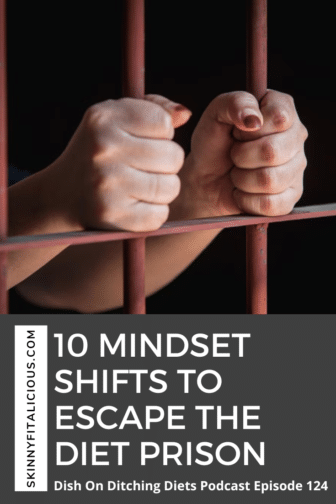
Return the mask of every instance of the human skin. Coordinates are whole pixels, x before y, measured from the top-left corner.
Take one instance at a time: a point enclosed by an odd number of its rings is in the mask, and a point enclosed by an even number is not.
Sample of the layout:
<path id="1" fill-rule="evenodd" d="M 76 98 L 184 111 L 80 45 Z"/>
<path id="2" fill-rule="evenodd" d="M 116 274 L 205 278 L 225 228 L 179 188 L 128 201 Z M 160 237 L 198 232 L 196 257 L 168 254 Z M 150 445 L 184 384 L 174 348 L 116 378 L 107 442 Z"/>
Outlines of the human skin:
<path id="1" fill-rule="evenodd" d="M 303 147 L 308 134 L 297 115 L 292 97 L 269 89 L 260 104 L 247 92 L 226 93 L 215 98 L 204 112 L 192 136 L 190 154 L 184 160 L 184 152 L 173 140 L 174 128 L 183 124 L 191 117 L 188 110 L 160 96 L 148 95 L 145 100 L 124 99 L 104 102 L 89 109 L 64 152 L 50 167 L 12 187 L 10 191 L 10 235 L 32 234 L 82 230 L 89 228 L 147 231 L 157 229 L 168 219 L 177 220 L 245 213 L 274 216 L 289 213 L 302 195 L 304 170 L 307 165 Z M 20 283 L 19 292 L 30 301 L 43 306 L 72 309 L 82 312 L 97 312 L 111 309 L 122 305 L 122 242 L 84 245 L 13 252 L 9 258 L 9 287 Z M 219 230 L 197 232 L 147 238 L 146 243 L 146 296 L 167 284 L 187 267 L 218 234 Z M 38 197 L 30 209 L 37 188 Z"/>

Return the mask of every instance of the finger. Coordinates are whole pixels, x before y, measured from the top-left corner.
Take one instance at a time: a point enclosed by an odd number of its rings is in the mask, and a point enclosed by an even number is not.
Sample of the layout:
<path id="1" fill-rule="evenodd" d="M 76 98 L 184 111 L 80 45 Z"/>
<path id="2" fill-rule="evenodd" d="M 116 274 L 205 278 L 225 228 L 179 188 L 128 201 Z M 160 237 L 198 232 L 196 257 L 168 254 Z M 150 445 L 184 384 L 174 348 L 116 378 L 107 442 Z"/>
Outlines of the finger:
<path id="1" fill-rule="evenodd" d="M 178 196 L 180 189 L 180 180 L 178 176 L 174 174 L 164 174 L 150 173 L 138 170 L 128 166 L 119 167 L 118 180 L 117 182 L 119 191 L 136 200 L 157 204 L 169 204 Z M 115 187 L 115 181 L 113 175 L 110 178 L 111 187 Z"/>
<path id="2" fill-rule="evenodd" d="M 235 128 L 233 132 L 234 138 L 241 141 L 256 139 L 268 135 L 288 130 L 295 122 L 300 123 L 302 128 L 305 132 L 307 139 L 307 133 L 305 127 L 301 124 L 296 111 L 293 98 L 287 94 L 272 90 L 268 90 L 266 94 L 261 101 L 260 108 L 264 121 L 262 126 L 260 129 L 248 134 Z"/>
<path id="3" fill-rule="evenodd" d="M 169 206 L 149 203 L 140 201 L 134 201 L 127 209 L 123 218 L 119 218 L 118 225 L 119 228 L 135 232 L 146 232 L 155 230 L 162 226 L 167 219 L 169 214 Z"/>
<path id="4" fill-rule="evenodd" d="M 192 112 L 185 106 L 172 101 L 160 95 L 153 94 L 149 94 L 144 97 L 145 99 L 157 104 L 164 108 L 171 116 L 173 128 L 177 128 L 183 125 L 191 118 Z"/>
<path id="5" fill-rule="evenodd" d="M 141 138 L 129 135 L 121 144 L 118 155 L 119 159 L 122 163 L 143 171 L 158 173 L 177 173 L 183 165 L 185 156 L 182 147 L 173 141 Z"/>
<path id="6" fill-rule="evenodd" d="M 124 98 L 116 101 L 119 105 L 120 123 L 120 127 L 125 131 L 135 136 L 146 138 L 172 139 L 174 135 L 174 130 L 171 113 L 169 112 L 159 104 L 147 99 L 140 99 Z"/>
<path id="7" fill-rule="evenodd" d="M 303 132 L 298 124 L 294 124 L 289 130 L 250 141 L 241 142 L 235 141 L 231 150 L 231 157 L 235 166 L 246 169 L 252 169 L 260 167 L 273 166 L 279 166 L 285 164 L 297 154 L 303 148 Z"/>
<path id="8" fill-rule="evenodd" d="M 260 104 L 260 108 L 264 118 L 265 134 L 270 134 L 276 132 L 284 131 L 290 128 L 296 119 L 298 118 L 293 99 L 290 95 L 273 90 L 268 90 L 266 94 L 263 98 Z"/>
<path id="9" fill-rule="evenodd" d="M 278 194 L 284 191 L 291 186 L 298 176 L 302 177 L 307 161 L 303 151 L 302 150 L 287 163 L 283 165 L 275 167 L 267 167 L 257 168 L 249 170 L 235 167 L 230 172 L 231 179 L 235 187 L 246 193 L 253 193 Z"/>
<path id="10" fill-rule="evenodd" d="M 192 136 L 191 147 L 192 151 L 195 156 L 195 161 L 206 158 L 206 163 L 202 162 L 198 165 L 198 169 L 206 172 L 218 166 L 233 166 L 232 160 L 230 156 L 230 149 L 233 142 L 232 134 L 232 130 L 234 126 L 240 127 L 246 131 L 254 131 L 260 127 L 263 120 L 258 103 L 254 96 L 244 91 L 226 93 L 218 96 L 211 102 L 203 114 Z"/>
<path id="11" fill-rule="evenodd" d="M 220 95 L 211 102 L 209 109 L 213 118 L 222 123 L 234 126 L 244 131 L 250 131 L 260 129 L 263 123 L 263 119 L 258 102 L 252 94 L 246 92 L 240 91 Z"/>
<path id="12" fill-rule="evenodd" d="M 291 212 L 294 206 L 301 197 L 303 190 L 302 183 L 294 187 L 290 187 L 280 194 L 254 194 L 246 193 L 237 189 L 234 191 L 233 195 L 237 205 L 243 212 L 255 215 L 274 216 L 286 215 Z"/>

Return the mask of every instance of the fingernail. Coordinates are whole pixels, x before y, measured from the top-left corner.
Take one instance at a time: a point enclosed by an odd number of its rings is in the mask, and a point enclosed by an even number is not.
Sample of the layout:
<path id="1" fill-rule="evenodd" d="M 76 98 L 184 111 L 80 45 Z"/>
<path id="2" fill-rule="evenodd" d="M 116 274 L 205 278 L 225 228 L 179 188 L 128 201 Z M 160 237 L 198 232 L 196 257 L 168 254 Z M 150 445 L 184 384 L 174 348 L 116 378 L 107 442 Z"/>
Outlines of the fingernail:
<path id="1" fill-rule="evenodd" d="M 189 120 L 192 114 L 192 112 L 186 107 L 180 104 L 177 104 L 170 108 L 172 109 L 168 112 L 170 112 L 172 119 L 173 127 L 176 128 L 183 125 L 184 124 Z"/>
<path id="2" fill-rule="evenodd" d="M 256 129 L 261 127 L 261 123 L 260 118 L 254 115 L 247 115 L 243 120 L 243 122 L 246 128 L 252 129 Z"/>
<path id="3" fill-rule="evenodd" d="M 176 112 L 188 112 L 191 116 L 192 114 L 192 113 L 188 108 L 181 104 L 177 104 L 172 107 L 175 113 Z"/>

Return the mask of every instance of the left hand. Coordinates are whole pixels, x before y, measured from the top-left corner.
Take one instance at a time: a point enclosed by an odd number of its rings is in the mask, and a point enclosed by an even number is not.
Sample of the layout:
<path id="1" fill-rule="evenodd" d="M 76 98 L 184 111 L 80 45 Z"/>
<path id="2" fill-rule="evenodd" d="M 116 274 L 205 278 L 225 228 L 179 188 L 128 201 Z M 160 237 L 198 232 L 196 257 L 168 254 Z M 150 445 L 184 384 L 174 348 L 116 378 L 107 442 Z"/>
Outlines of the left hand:
<path id="1" fill-rule="evenodd" d="M 188 212 L 190 217 L 205 217 L 230 215 L 246 213 L 269 216 L 284 215 L 290 212 L 303 193 L 303 173 L 307 163 L 304 151 L 304 144 L 308 134 L 297 114 L 292 96 L 269 89 L 259 104 L 253 95 L 242 91 L 223 94 L 213 100 L 203 114 L 192 136 L 191 151 L 180 174 L 182 182 L 182 190 L 180 196 L 193 199 L 193 209 Z"/>

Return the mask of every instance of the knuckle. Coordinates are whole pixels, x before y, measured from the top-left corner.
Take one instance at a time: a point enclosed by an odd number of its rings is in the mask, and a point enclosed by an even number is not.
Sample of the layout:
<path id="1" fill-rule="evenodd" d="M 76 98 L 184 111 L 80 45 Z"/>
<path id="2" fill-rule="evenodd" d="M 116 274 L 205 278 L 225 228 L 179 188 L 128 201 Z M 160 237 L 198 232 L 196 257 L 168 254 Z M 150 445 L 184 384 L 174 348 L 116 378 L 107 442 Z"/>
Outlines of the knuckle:
<path id="1" fill-rule="evenodd" d="M 292 95 L 285 93 L 283 93 L 283 96 L 289 104 L 293 106 L 294 104 L 294 99 Z"/>
<path id="2" fill-rule="evenodd" d="M 180 191 L 180 178 L 176 175 L 161 175 L 155 174 L 151 179 L 149 191 L 150 195 L 150 200 L 154 202 L 158 202 L 169 203 L 176 198 Z"/>
<path id="3" fill-rule="evenodd" d="M 167 138 L 171 139 L 174 134 L 174 129 L 172 123 L 171 115 L 159 105 L 155 103 L 149 102 L 145 102 L 152 121 L 157 127 L 159 127 L 162 132 Z"/>
<path id="4" fill-rule="evenodd" d="M 301 123 L 301 127 L 303 140 L 305 142 L 307 139 L 309 135 L 308 132 L 307 128 Z"/>
<path id="5" fill-rule="evenodd" d="M 254 96 L 246 91 L 235 91 L 231 93 L 228 93 L 229 99 L 229 110 L 231 113 L 231 115 L 234 115 L 242 106 L 247 107 L 245 106 L 249 106 L 253 108 L 256 106 L 256 100 Z"/>
<path id="6" fill-rule="evenodd" d="M 127 97 L 123 97 L 116 100 L 115 101 L 116 106 L 117 114 L 121 115 L 124 118 L 128 116 L 132 118 L 134 114 L 135 108 L 138 104 L 138 100 L 134 98 Z M 113 100 L 108 100 L 108 102 L 112 102 L 113 104 Z"/>
<path id="7" fill-rule="evenodd" d="M 299 201 L 303 194 L 304 189 L 302 181 L 301 182 L 301 183 L 298 188 L 295 202 L 296 204 Z M 294 206 L 293 204 L 293 206 L 292 209 Z"/>
<path id="8" fill-rule="evenodd" d="M 127 230 L 131 231 L 132 232 L 139 232 L 148 231 L 151 229 L 147 229 L 147 228 L 143 220 L 136 218 L 137 219 L 132 219 L 127 225 Z"/>
<path id="9" fill-rule="evenodd" d="M 255 102 L 255 99 L 252 94 L 251 94 L 246 91 L 234 91 L 228 94 L 231 96 L 232 103 L 236 104 L 240 104 L 242 100 Z"/>
<path id="10" fill-rule="evenodd" d="M 176 175 L 170 175 L 169 177 L 170 189 L 169 187 L 170 202 L 174 200 L 178 195 L 180 191 L 181 187 L 181 183 L 180 178 Z"/>
<path id="11" fill-rule="evenodd" d="M 137 123 L 139 126 L 144 125 L 148 131 L 148 129 L 159 129 L 162 135 L 167 138 L 173 138 L 174 130 L 172 123 L 171 115 L 159 104 L 149 100 L 129 98 L 120 98 L 118 101 L 124 110 L 125 115 L 129 121 Z"/>
<path id="12" fill-rule="evenodd" d="M 112 146 L 116 147 L 121 140 L 118 135 L 118 131 L 111 119 L 109 107 L 106 102 L 103 102 L 92 106 L 85 112 L 83 120 L 88 142 L 91 148 L 93 155 L 97 155 L 108 148 L 110 149 Z"/>
<path id="13" fill-rule="evenodd" d="M 278 204 L 277 206 L 276 199 L 271 195 L 265 195 L 260 197 L 260 211 L 263 215 L 268 216 L 274 216 L 279 215 Z"/>
<path id="14" fill-rule="evenodd" d="M 272 119 L 274 125 L 277 130 L 281 131 L 285 130 L 289 127 L 290 123 L 290 120 L 289 115 L 286 109 L 282 108 L 278 108 L 274 110 Z"/>
<path id="15" fill-rule="evenodd" d="M 178 144 L 174 142 L 172 142 L 173 161 L 173 165 L 175 169 L 175 171 L 179 171 L 182 167 L 184 162 L 185 156 L 185 154 L 183 148 Z"/>
<path id="16" fill-rule="evenodd" d="M 277 174 L 276 174 L 274 169 L 261 169 L 257 171 L 257 181 L 258 187 L 262 192 L 267 193 L 274 193 L 278 192 L 279 187 L 278 178 Z"/>
<path id="17" fill-rule="evenodd" d="M 278 158 L 275 146 L 273 142 L 269 139 L 265 140 L 261 143 L 261 159 L 268 164 L 272 165 L 276 164 L 277 158 Z"/>
<path id="18" fill-rule="evenodd" d="M 306 156 L 304 152 L 303 155 L 303 170 L 305 170 L 308 164 L 308 161 Z"/>
<path id="19" fill-rule="evenodd" d="M 162 188 L 161 190 L 160 176 L 156 174 L 152 174 L 149 180 L 150 180 L 149 185 L 149 197 L 150 201 L 155 201 L 159 198 L 161 193 Z"/>
<path id="20" fill-rule="evenodd" d="M 138 210 L 134 211 L 128 220 L 127 227 L 128 230 L 134 232 L 147 232 L 154 231 L 160 228 L 165 221 L 168 219 L 169 209 L 168 205 L 161 204 L 153 205 L 146 204 L 145 207 L 141 205 Z"/>
<path id="21" fill-rule="evenodd" d="M 282 92 L 273 90 L 270 90 L 270 96 L 274 98 L 277 102 L 282 101 L 280 102 L 288 104 L 291 108 L 294 106 L 294 101 L 293 96 L 287 93 Z"/>
<path id="22" fill-rule="evenodd" d="M 163 130 L 167 132 L 167 136 L 169 136 L 173 135 L 174 131 L 173 131 L 171 115 L 161 107 L 158 106 L 158 117 L 159 121 L 162 126 Z"/>
<path id="23" fill-rule="evenodd" d="M 105 102 L 101 103 L 98 103 L 91 106 L 86 110 L 84 117 L 86 124 L 89 129 L 94 131 L 100 128 L 106 124 L 107 117 L 106 103 Z"/>
<path id="24" fill-rule="evenodd" d="M 160 228 L 166 221 L 168 217 L 169 213 L 169 209 L 168 205 L 157 205 L 154 210 L 150 213 L 146 221 L 146 230 L 149 231 L 153 231 Z"/>
<path id="25" fill-rule="evenodd" d="M 306 169 L 308 162 L 307 158 L 304 152 L 302 152 L 302 157 L 301 162 L 299 168 L 300 168 L 302 172 Z"/>
<path id="26" fill-rule="evenodd" d="M 119 104 L 120 104 L 127 107 L 132 105 L 135 101 L 135 99 L 134 98 L 126 97 L 122 97 L 117 100 Z"/>
<path id="27" fill-rule="evenodd" d="M 162 154 L 164 157 L 164 165 L 167 166 L 167 170 L 169 170 L 169 173 L 176 173 L 180 170 L 183 165 L 185 156 L 183 148 L 178 144 L 172 141 L 165 141 L 164 146 L 164 150 L 162 150 Z"/>

